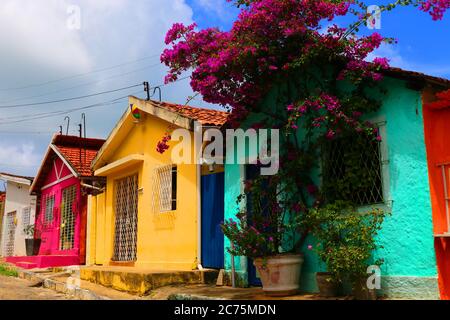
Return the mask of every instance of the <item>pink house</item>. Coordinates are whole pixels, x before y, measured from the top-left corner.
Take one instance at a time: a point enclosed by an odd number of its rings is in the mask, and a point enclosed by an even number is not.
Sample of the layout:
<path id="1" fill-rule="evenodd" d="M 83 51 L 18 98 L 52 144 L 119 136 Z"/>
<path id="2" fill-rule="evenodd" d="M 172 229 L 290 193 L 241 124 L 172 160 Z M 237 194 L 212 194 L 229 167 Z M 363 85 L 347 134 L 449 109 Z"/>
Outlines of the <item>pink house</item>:
<path id="1" fill-rule="evenodd" d="M 85 264 L 86 251 L 87 195 L 96 189 L 95 185 L 99 177 L 94 177 L 89 166 L 103 144 L 105 140 L 62 135 L 54 135 L 48 148 L 37 175 L 32 184 L 30 190 L 31 194 L 38 196 L 38 206 L 35 225 L 35 239 L 41 239 L 38 255 L 33 256 L 11 257 L 6 260 L 26 269 Z"/>

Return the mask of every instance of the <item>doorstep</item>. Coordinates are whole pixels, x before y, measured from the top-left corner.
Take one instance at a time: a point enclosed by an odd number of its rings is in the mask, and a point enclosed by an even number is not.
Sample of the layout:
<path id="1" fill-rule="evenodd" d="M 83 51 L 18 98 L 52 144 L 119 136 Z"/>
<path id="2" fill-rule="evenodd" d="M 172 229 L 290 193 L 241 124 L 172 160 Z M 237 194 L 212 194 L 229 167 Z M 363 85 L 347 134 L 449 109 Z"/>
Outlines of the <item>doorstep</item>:
<path id="1" fill-rule="evenodd" d="M 79 255 L 39 255 L 37 256 L 22 256 L 6 257 L 5 260 L 8 263 L 13 264 L 23 269 L 49 268 L 50 267 L 59 267 L 70 266 L 79 264 Z"/>
<path id="2" fill-rule="evenodd" d="M 27 270 L 18 270 L 18 277 L 30 281 L 30 286 L 35 287 L 41 287 L 53 290 L 59 293 L 62 293 L 79 300 L 134 300 L 138 299 L 134 296 L 87 282 L 79 279 L 78 275 L 79 267 L 70 267 L 66 268 L 51 268 Z"/>
<path id="3" fill-rule="evenodd" d="M 147 295 L 153 290 L 162 287 L 174 285 L 199 284 L 215 284 L 219 273 L 218 270 L 209 269 L 185 271 L 153 270 L 143 270 L 132 267 L 108 266 L 89 266 L 85 267 L 80 267 L 80 275 L 81 279 L 100 285 L 140 296 Z"/>

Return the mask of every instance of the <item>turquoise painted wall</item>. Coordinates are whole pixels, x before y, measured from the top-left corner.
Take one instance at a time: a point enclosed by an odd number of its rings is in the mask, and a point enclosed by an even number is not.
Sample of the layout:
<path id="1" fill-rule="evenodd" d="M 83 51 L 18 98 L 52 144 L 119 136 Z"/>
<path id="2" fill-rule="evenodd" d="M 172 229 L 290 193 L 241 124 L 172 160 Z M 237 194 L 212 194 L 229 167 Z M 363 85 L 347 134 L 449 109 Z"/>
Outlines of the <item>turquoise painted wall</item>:
<path id="1" fill-rule="evenodd" d="M 387 92 L 383 97 L 382 107 L 374 114 L 368 115 L 368 119 L 377 121 L 386 121 L 382 130 L 383 141 L 386 145 L 385 174 L 387 185 L 387 204 L 384 209 L 391 211 L 391 216 L 387 217 L 379 237 L 379 242 L 384 248 L 377 251 L 375 255 L 384 258 L 385 262 L 382 267 L 383 290 L 388 296 L 404 298 L 412 297 L 437 298 L 438 294 L 436 261 L 433 242 L 434 242 L 425 147 L 422 111 L 421 93 L 407 88 L 405 81 L 387 78 L 382 83 Z M 233 218 L 237 211 L 236 197 L 240 194 L 241 169 L 239 165 L 228 163 L 225 167 L 225 219 Z M 307 292 L 316 292 L 315 272 L 324 270 L 324 267 L 312 251 L 307 250 L 306 246 L 315 242 L 311 237 L 307 239 L 304 250 L 305 260 L 302 271 L 301 288 Z M 235 266 L 240 283 L 246 286 L 247 266 L 245 257 L 236 257 Z M 276 106 L 276 94 L 272 93 L 264 104 L 266 106 Z M 226 252 L 225 267 L 228 272 L 232 269 L 230 255 Z M 229 247 L 228 238 L 224 246 Z"/>

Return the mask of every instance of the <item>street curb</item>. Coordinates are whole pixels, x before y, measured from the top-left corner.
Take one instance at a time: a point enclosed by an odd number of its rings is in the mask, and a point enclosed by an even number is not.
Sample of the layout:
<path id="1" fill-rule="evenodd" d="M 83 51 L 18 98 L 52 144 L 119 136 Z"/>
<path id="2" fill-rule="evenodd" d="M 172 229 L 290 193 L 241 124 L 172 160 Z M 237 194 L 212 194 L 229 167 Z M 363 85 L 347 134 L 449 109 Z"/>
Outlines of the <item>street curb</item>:
<path id="1" fill-rule="evenodd" d="M 200 295 L 190 294 L 172 294 L 166 299 L 169 300 L 231 300 L 229 299 L 216 297 L 212 297 Z"/>
<path id="2" fill-rule="evenodd" d="M 44 276 L 36 272 L 22 270 L 18 270 L 18 278 L 24 279 L 32 282 L 32 286 L 37 286 L 40 284 L 45 288 L 50 289 L 54 291 L 68 295 L 68 296 L 77 298 L 81 300 L 112 300 L 107 297 L 101 296 L 89 290 L 81 288 L 76 285 L 51 279 L 52 277 L 64 275 L 71 275 L 71 272 L 69 270 L 56 273 Z"/>

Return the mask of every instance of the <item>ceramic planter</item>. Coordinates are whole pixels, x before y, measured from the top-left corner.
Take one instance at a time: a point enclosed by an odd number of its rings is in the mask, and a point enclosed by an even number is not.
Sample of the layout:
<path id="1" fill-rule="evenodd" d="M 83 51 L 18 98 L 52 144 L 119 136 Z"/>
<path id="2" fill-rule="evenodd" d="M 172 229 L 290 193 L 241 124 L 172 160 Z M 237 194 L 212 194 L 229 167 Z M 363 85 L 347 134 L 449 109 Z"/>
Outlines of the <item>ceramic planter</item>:
<path id="1" fill-rule="evenodd" d="M 26 251 L 27 256 L 33 256 L 34 250 L 34 239 L 25 239 L 25 243 Z"/>
<path id="2" fill-rule="evenodd" d="M 339 293 L 339 285 L 335 282 L 334 282 L 330 273 L 324 272 L 318 272 L 317 271 L 316 276 L 317 285 L 319 289 L 319 295 L 322 297 L 336 297 Z"/>
<path id="3" fill-rule="evenodd" d="M 263 286 L 263 291 L 270 296 L 283 296 L 294 295 L 299 291 L 301 269 L 304 259 L 303 254 L 287 254 L 285 255 L 279 255 L 268 257 L 264 259 L 260 258 L 254 260 L 254 264 L 260 276 Z"/>
<path id="4" fill-rule="evenodd" d="M 26 248 L 26 252 L 27 256 L 34 256 L 38 255 L 40 247 L 41 241 L 41 239 L 25 239 Z"/>

